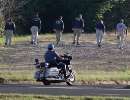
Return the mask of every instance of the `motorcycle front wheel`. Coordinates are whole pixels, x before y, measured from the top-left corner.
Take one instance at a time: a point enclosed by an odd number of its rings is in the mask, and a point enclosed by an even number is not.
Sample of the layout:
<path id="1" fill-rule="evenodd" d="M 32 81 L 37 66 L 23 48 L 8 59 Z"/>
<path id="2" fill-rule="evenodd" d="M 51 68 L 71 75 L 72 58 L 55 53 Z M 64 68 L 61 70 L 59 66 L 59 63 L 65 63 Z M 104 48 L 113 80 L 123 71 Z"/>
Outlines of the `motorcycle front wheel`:
<path id="1" fill-rule="evenodd" d="M 72 72 L 66 80 L 66 84 L 70 86 L 74 84 L 73 83 L 75 82 L 75 74 L 73 73 Z"/>

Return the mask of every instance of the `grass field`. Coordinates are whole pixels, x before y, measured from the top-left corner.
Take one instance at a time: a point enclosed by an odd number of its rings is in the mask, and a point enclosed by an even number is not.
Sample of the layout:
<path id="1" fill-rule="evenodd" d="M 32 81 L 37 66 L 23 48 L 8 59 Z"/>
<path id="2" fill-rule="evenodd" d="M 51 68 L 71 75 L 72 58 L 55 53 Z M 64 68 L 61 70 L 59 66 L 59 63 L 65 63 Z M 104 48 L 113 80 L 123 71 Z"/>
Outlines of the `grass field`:
<path id="1" fill-rule="evenodd" d="M 76 97 L 70 96 L 42 96 L 38 95 L 40 96 L 36 95 L 35 96 L 33 95 L 27 95 L 13 94 L 0 94 L 0 100 L 130 100 L 130 98 L 125 97 L 127 98 L 123 97 L 125 98 L 121 97 L 86 97 L 80 96 L 82 97 L 78 96 L 74 96 Z"/>
<path id="2" fill-rule="evenodd" d="M 79 84 L 85 84 L 94 85 L 94 83 L 97 84 L 101 83 L 104 84 L 102 83 L 107 84 L 129 84 L 130 77 L 130 73 L 129 71 L 125 72 L 119 71 L 110 72 L 98 71 L 94 72 L 96 71 L 78 71 L 78 73 L 76 73 L 76 81 L 79 82 L 81 83 Z M 29 71 L 2 71 L 4 72 L 0 71 L 0 75 L 2 79 L 3 78 L 8 81 L 5 82 L 11 82 L 20 83 L 25 82 L 29 83 L 34 84 L 36 83 L 34 77 L 34 71 L 33 70 Z M 96 82 L 98 83 L 95 83 Z"/>
<path id="3" fill-rule="evenodd" d="M 0 38 L 0 45 L 3 45 L 4 41 L 4 39 L 2 35 Z"/>
<path id="4" fill-rule="evenodd" d="M 93 34 L 82 34 L 80 41 L 81 45 L 79 46 L 72 45 L 73 35 L 71 34 L 65 34 L 62 39 L 62 43 L 58 46 L 56 46 L 56 51 L 60 53 L 64 53 L 67 52 L 71 53 L 73 57 L 72 64 L 74 68 L 76 71 L 76 78 L 77 82 L 83 83 L 85 84 L 97 82 L 103 82 L 105 81 L 109 83 L 109 81 L 114 81 L 115 83 L 122 84 L 129 84 L 130 76 L 130 45 L 129 47 L 130 39 L 128 35 L 127 42 L 127 46 L 124 50 L 119 50 L 116 45 L 117 41 L 116 42 L 116 37 L 112 34 L 107 34 L 104 39 L 103 46 L 103 48 L 97 48 L 95 40 L 95 35 Z M 30 36 L 17 36 L 13 38 L 13 45 L 10 47 L 5 47 L 3 48 L 2 44 L 4 43 L 3 38 L 0 38 L 0 67 L 0 77 L 4 78 L 10 81 L 16 82 L 23 81 L 27 81 L 31 82 L 31 83 L 35 81 L 33 75 L 35 70 L 34 67 L 34 60 L 36 57 L 40 59 L 40 61 L 43 61 L 43 57 L 45 50 L 46 52 L 46 47 L 48 43 L 55 43 L 55 35 L 51 34 L 46 34 L 44 35 L 40 35 L 39 38 L 39 46 L 34 46 L 30 45 Z"/>

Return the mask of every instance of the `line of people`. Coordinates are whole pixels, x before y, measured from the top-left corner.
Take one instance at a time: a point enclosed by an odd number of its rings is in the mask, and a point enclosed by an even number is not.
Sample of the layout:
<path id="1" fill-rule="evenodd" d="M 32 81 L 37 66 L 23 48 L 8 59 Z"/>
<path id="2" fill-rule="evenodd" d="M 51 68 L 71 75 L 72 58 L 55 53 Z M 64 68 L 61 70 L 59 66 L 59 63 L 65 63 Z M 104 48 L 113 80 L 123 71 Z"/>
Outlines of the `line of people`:
<path id="1" fill-rule="evenodd" d="M 31 36 L 31 44 L 36 45 L 38 44 L 38 34 L 40 33 L 41 27 L 42 22 L 38 14 L 37 14 L 32 18 L 31 23 L 30 31 L 32 35 Z M 84 25 L 84 21 L 81 14 L 80 15 L 76 17 L 72 23 L 72 30 L 74 31 L 74 35 L 73 44 L 77 43 L 75 44 L 79 45 L 79 39 L 80 35 L 83 31 Z M 11 18 L 8 18 L 5 25 L 5 45 L 6 45 L 10 46 L 12 42 L 12 38 L 16 29 L 15 24 Z M 59 16 L 56 20 L 53 25 L 53 31 L 55 32 L 56 38 L 56 44 L 58 45 L 60 43 L 62 36 L 62 34 L 64 30 L 64 24 L 63 17 L 61 16 Z"/>
<path id="2" fill-rule="evenodd" d="M 82 14 L 79 14 L 72 22 L 72 28 L 74 36 L 73 39 L 73 44 L 80 45 L 79 41 L 81 33 L 84 32 L 84 26 L 85 28 L 84 22 L 84 18 L 83 20 Z M 31 39 L 31 44 L 37 45 L 38 43 L 38 35 L 41 29 L 41 24 L 42 22 L 38 14 L 36 14 L 32 19 L 31 23 L 31 27 L 30 30 L 32 34 Z M 116 30 L 115 34 L 117 35 L 117 39 L 119 40 L 118 46 L 121 50 L 123 48 L 124 44 L 124 42 L 126 38 L 128 32 L 128 28 L 127 27 L 124 23 L 124 21 L 122 18 L 121 20 L 116 26 Z M 5 26 L 5 45 L 11 45 L 13 35 L 16 29 L 15 24 L 11 18 L 9 18 L 6 23 Z M 64 24 L 63 17 L 61 16 L 59 16 L 56 20 L 53 26 L 53 31 L 55 32 L 56 38 L 56 44 L 58 45 L 60 43 L 62 36 L 62 34 L 64 30 Z M 99 20 L 96 24 L 95 29 L 96 27 L 96 34 L 97 46 L 100 47 L 102 46 L 102 40 L 105 33 L 106 28 L 105 27 L 104 22 L 103 24 L 103 20 Z"/>
<path id="3" fill-rule="evenodd" d="M 122 18 L 119 23 L 116 25 L 115 34 L 117 37 L 118 43 L 118 47 L 119 49 L 123 49 L 125 43 L 124 43 L 126 40 L 127 35 L 128 31 L 128 29 L 126 25 L 125 26 L 124 21 Z M 103 46 L 102 45 L 103 35 L 104 37 L 105 31 L 105 26 L 103 22 L 103 20 L 99 20 L 101 21 L 97 22 L 96 27 L 96 36 L 98 48 L 99 47 Z"/>
<path id="4" fill-rule="evenodd" d="M 82 14 L 80 14 L 80 15 L 76 17 L 72 23 L 72 29 L 74 33 L 73 44 L 75 44 L 79 45 L 79 39 L 80 35 L 84 30 L 84 21 L 82 17 Z M 64 23 L 62 19 L 64 18 L 61 16 L 55 21 L 54 26 L 53 28 L 55 29 L 53 29 L 56 34 L 56 44 L 60 44 L 59 43 L 61 40 L 62 34 L 64 30 Z"/>

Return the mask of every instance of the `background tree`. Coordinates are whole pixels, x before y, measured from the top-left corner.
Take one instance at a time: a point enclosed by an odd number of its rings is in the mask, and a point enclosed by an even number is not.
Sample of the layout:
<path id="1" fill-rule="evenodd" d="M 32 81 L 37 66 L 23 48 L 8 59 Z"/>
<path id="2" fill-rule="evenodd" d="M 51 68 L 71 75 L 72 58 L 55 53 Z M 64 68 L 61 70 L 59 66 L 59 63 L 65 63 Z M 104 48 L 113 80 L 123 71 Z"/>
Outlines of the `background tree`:
<path id="1" fill-rule="evenodd" d="M 56 17 L 62 15 L 65 23 L 65 32 L 71 32 L 71 25 L 72 21 L 75 17 L 81 13 L 82 14 L 85 21 L 85 31 L 88 32 L 94 32 L 95 30 L 95 24 L 98 19 L 101 18 L 104 20 L 106 25 L 107 25 L 107 29 L 112 30 L 115 25 L 120 18 L 125 18 L 126 21 L 129 26 L 130 22 L 129 20 L 130 18 L 130 0 L 0 0 L 5 3 L 1 3 L 5 6 L 2 6 L 4 10 L 4 16 L 9 15 L 14 17 L 17 27 L 18 32 L 21 34 L 23 34 L 23 32 L 28 33 L 29 33 L 30 25 L 30 21 L 35 12 L 39 12 L 40 17 L 42 20 L 42 32 L 52 32 L 53 22 L 55 21 Z M 6 7 L 10 8 L 12 8 L 8 11 Z"/>

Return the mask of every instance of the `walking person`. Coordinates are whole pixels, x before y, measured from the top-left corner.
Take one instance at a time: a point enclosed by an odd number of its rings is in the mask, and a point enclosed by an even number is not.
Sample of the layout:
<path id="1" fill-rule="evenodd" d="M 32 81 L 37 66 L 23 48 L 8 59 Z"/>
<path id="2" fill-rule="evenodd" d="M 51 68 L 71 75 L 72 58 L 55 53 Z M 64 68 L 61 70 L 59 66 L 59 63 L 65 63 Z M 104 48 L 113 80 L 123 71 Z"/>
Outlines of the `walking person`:
<path id="1" fill-rule="evenodd" d="M 6 23 L 5 26 L 5 45 L 10 46 L 12 42 L 12 38 L 16 28 L 15 25 L 15 24 L 11 18 L 8 18 Z"/>
<path id="2" fill-rule="evenodd" d="M 127 27 L 124 23 L 124 20 L 122 18 L 120 21 L 116 26 L 116 33 L 115 34 L 117 35 L 118 43 L 118 47 L 119 49 L 123 49 L 125 40 L 127 35 L 128 29 L 127 31 Z"/>
<path id="3" fill-rule="evenodd" d="M 80 36 L 83 31 L 84 25 L 84 21 L 81 14 L 77 17 L 76 17 L 72 23 L 72 29 L 74 33 L 73 44 L 77 43 L 75 44 L 79 45 L 79 40 Z"/>
<path id="4" fill-rule="evenodd" d="M 38 33 L 40 32 L 41 28 L 41 19 L 39 17 L 38 13 L 33 17 L 35 18 L 32 18 L 31 24 L 31 28 L 30 29 L 32 34 L 31 39 L 31 44 L 37 45 L 38 43 Z"/>
<path id="5" fill-rule="evenodd" d="M 61 40 L 62 35 L 64 28 L 64 23 L 62 19 L 64 18 L 61 16 L 59 17 L 58 18 L 55 22 L 54 25 L 54 29 L 53 30 L 55 31 L 56 35 L 56 44 L 58 45 Z"/>
<path id="6" fill-rule="evenodd" d="M 96 36 L 98 48 L 99 47 L 103 46 L 102 45 L 103 36 L 105 32 L 105 26 L 103 20 L 100 20 L 100 21 L 96 23 Z"/>

